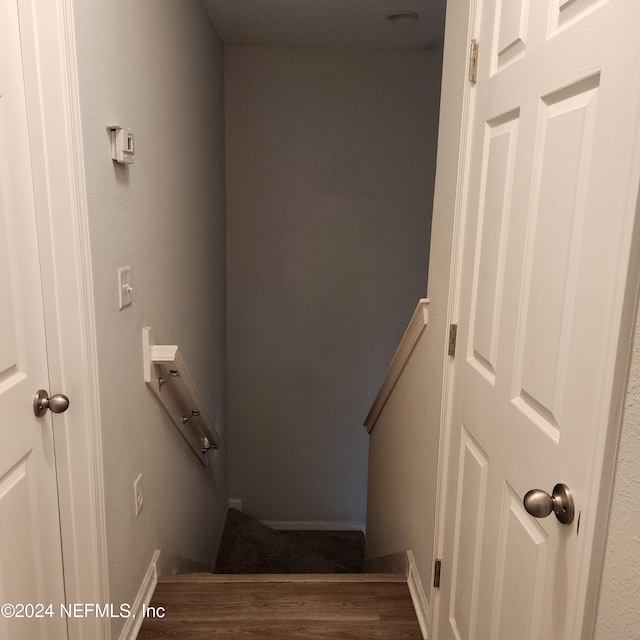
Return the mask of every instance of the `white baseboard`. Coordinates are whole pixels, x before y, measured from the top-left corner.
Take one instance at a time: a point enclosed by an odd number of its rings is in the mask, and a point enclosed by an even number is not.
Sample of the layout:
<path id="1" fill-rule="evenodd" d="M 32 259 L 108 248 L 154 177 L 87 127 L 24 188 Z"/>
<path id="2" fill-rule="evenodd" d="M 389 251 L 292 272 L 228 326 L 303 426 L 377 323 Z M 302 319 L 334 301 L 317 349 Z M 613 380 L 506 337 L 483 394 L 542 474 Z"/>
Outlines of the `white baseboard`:
<path id="1" fill-rule="evenodd" d="M 355 522 L 315 521 L 270 521 L 266 520 L 261 522 L 265 525 L 276 530 L 307 530 L 330 531 L 361 531 L 364 533 L 366 530 L 366 522 Z"/>
<path id="2" fill-rule="evenodd" d="M 149 605 L 158 581 L 158 571 L 157 566 L 161 551 L 157 549 L 154 553 L 148 569 L 144 577 L 137 595 L 131 609 L 131 616 L 127 619 L 118 640 L 135 640 L 137 637 L 144 620 L 142 608 Z"/>
<path id="3" fill-rule="evenodd" d="M 407 582 L 420 627 L 423 639 L 427 640 L 430 618 L 430 608 L 420 579 L 412 552 L 409 550 L 407 553 L 409 564 Z"/>

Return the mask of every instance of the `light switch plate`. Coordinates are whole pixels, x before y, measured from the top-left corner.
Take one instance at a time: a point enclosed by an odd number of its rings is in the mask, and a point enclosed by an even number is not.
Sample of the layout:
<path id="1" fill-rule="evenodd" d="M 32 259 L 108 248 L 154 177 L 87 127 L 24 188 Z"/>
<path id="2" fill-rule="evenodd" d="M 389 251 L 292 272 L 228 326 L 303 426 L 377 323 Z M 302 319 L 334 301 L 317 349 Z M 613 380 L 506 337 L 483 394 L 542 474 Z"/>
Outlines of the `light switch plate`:
<path id="1" fill-rule="evenodd" d="M 126 266 L 118 269 L 118 283 L 119 305 L 119 310 L 132 304 L 132 292 L 133 292 L 131 276 L 131 266 Z"/>

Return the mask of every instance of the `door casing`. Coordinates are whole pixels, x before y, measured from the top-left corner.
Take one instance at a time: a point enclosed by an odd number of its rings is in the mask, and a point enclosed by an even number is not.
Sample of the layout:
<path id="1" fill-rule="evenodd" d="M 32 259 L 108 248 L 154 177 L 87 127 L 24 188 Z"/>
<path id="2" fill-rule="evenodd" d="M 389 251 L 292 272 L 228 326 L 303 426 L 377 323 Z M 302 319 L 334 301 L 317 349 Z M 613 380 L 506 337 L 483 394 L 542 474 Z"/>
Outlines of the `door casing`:
<path id="1" fill-rule="evenodd" d="M 66 596 L 68 603 L 108 603 L 109 599 L 98 381 L 97 353 L 87 209 L 75 50 L 72 0 L 17 0 L 19 13 L 41 268 L 51 389 L 69 396 L 73 409 L 55 417 L 54 429 Z M 69 639 L 110 638 L 109 618 L 69 618 Z"/>

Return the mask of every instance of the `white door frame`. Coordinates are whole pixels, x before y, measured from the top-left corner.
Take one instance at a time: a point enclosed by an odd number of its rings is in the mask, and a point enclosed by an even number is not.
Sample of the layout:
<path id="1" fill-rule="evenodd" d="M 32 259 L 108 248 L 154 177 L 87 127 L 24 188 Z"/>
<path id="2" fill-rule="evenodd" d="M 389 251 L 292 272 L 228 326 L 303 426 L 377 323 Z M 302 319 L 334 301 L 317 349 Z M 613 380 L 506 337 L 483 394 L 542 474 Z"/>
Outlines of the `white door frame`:
<path id="1" fill-rule="evenodd" d="M 66 596 L 67 603 L 109 603 L 98 380 L 97 353 L 86 194 L 80 118 L 72 0 L 18 0 L 40 255 L 51 393 L 68 394 L 71 403 L 68 412 L 53 417 Z M 94 638 L 98 640 L 110 638 L 109 618 L 89 617 L 68 619 L 69 639 Z"/>
<path id="2" fill-rule="evenodd" d="M 460 111 L 460 138 L 446 143 L 457 146 L 457 172 L 455 194 L 446 201 L 454 217 L 448 293 L 447 326 L 457 322 L 458 314 L 462 255 L 461 240 L 464 234 L 464 206 L 466 202 L 470 168 L 467 161 L 470 145 L 469 126 L 473 103 L 473 91 L 465 76 L 470 40 L 476 36 L 476 20 L 482 0 L 460 0 L 447 8 L 447 31 L 445 38 L 443 78 L 445 73 L 456 73 L 464 87 L 458 91 L 453 104 L 442 103 L 446 108 Z M 620 429 L 640 283 L 640 193 L 635 192 L 636 217 L 632 237 L 631 261 L 628 278 L 624 284 L 624 310 L 615 366 L 615 390 L 607 432 L 602 434 L 596 446 L 602 451 L 603 471 L 598 497 L 598 509 L 595 516 L 593 548 L 587 584 L 587 594 L 596 603 L 599 590 L 603 559 L 606 546 L 608 521 L 616 462 L 617 445 Z M 444 521 L 447 508 L 446 499 L 450 432 L 453 426 L 451 422 L 455 363 L 448 355 L 445 347 L 442 374 L 443 385 L 442 391 L 437 499 L 434 539 L 434 558 L 442 558 L 444 543 Z M 431 639 L 438 640 L 434 634 L 438 627 L 438 617 L 444 613 L 439 610 L 439 589 L 432 587 L 430 600 L 433 613 L 429 633 Z M 592 638 L 597 610 L 595 606 L 585 613 L 581 636 L 585 640 Z M 640 47 L 635 43 L 627 43 L 628 59 L 633 60 L 640 58 Z M 463 70 L 455 60 L 455 51 L 467 51 Z M 623 6 L 636 0 L 618 0 L 617 4 Z M 640 95 L 633 95 L 634 99 L 640 103 Z M 627 73 L 628 69 L 621 68 L 620 73 Z M 482 56 L 482 42 L 478 48 Z M 448 57 L 453 61 L 447 66 Z"/>
<path id="3" fill-rule="evenodd" d="M 446 334 L 442 339 L 443 347 L 442 387 L 435 521 L 434 526 L 433 558 L 442 559 L 444 544 L 447 484 L 449 469 L 448 465 L 453 397 L 454 361 L 448 354 L 448 327 L 457 322 L 459 302 L 458 295 L 462 258 L 461 243 L 464 233 L 462 225 L 464 204 L 467 200 L 468 168 L 468 158 L 470 147 L 469 129 L 473 95 L 467 75 L 471 41 L 476 35 L 476 21 L 478 0 L 447 0 L 443 57 L 441 107 L 460 112 L 459 138 L 445 142 L 440 132 L 438 142 L 438 156 L 440 164 L 440 147 L 444 144 L 451 147 L 446 151 L 456 158 L 449 158 L 447 169 L 451 172 L 456 171 L 457 175 L 451 180 L 456 189 L 446 203 L 453 214 L 453 225 L 451 241 L 451 256 L 449 265 Z M 435 638 L 441 613 L 439 605 L 439 589 L 432 584 L 429 600 L 432 613 L 428 633 L 430 638 Z M 446 81 L 457 86 L 452 105 L 445 102 L 447 95 L 444 91 Z M 438 165 L 436 171 L 436 191 L 439 185 Z M 434 205 L 439 194 L 434 193 Z M 464 52 L 461 59 L 456 53 Z"/>

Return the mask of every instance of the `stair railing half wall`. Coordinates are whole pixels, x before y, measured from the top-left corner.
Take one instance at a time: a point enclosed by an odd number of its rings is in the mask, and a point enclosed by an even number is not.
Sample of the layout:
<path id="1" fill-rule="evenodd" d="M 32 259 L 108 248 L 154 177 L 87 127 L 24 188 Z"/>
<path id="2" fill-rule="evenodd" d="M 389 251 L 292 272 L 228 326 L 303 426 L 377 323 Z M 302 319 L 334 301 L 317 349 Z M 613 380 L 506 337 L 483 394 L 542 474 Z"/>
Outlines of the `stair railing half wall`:
<path id="1" fill-rule="evenodd" d="M 420 299 L 392 360 L 380 389 L 364 422 L 367 432 L 370 433 L 374 427 L 406 364 L 428 322 L 428 306 L 430 301 L 426 298 Z"/>

